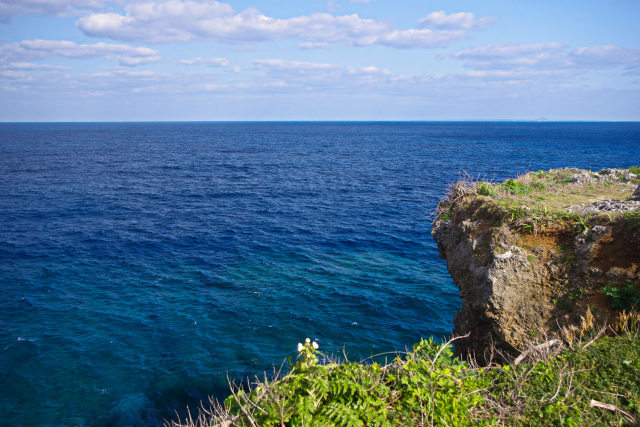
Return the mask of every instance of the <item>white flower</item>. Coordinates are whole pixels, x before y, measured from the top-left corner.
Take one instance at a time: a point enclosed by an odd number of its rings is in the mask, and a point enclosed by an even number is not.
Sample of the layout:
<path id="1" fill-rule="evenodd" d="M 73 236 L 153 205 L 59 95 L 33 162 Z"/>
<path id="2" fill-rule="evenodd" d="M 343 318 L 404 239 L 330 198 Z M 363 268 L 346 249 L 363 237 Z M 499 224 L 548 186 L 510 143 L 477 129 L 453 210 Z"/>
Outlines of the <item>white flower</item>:
<path id="1" fill-rule="evenodd" d="M 318 349 L 318 347 L 319 347 L 317 342 L 315 341 L 313 341 L 312 345 L 314 349 Z"/>
<path id="2" fill-rule="evenodd" d="M 310 344 L 310 338 L 306 338 L 305 342 L 308 344 L 309 342 Z"/>
<path id="3" fill-rule="evenodd" d="M 297 351 L 300 352 L 303 350 L 303 345 L 302 343 L 298 343 L 297 347 Z"/>

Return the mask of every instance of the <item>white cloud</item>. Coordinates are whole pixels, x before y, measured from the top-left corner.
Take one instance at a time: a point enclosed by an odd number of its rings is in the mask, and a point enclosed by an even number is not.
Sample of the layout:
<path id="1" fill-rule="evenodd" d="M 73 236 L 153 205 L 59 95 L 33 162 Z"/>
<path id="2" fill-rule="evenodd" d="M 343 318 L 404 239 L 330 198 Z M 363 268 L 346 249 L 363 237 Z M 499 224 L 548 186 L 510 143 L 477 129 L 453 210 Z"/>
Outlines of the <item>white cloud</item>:
<path id="1" fill-rule="evenodd" d="M 291 61 L 279 59 L 266 59 L 262 60 L 254 60 L 252 70 L 264 73 L 268 79 L 255 79 L 252 88 L 258 82 L 261 89 L 268 88 L 271 92 L 277 89 L 286 91 L 297 90 L 324 92 L 324 91 L 355 92 L 374 87 L 379 91 L 392 86 L 396 86 L 407 77 L 393 73 L 387 69 L 381 69 L 375 66 L 353 67 L 332 64 Z"/>
<path id="2" fill-rule="evenodd" d="M 67 70 L 70 68 L 68 67 L 51 65 L 47 64 L 42 64 L 26 62 L 12 62 L 10 63 L 2 64 L 3 69 L 18 70 L 26 70 L 30 71 L 35 70 Z"/>
<path id="3" fill-rule="evenodd" d="M 278 78 L 295 78 L 301 81 L 307 81 L 316 80 L 320 78 L 333 78 L 339 75 L 341 79 L 350 76 L 378 75 L 383 76 L 396 76 L 387 69 L 381 69 L 376 66 L 367 66 L 359 68 L 333 64 L 296 61 L 291 61 L 279 59 L 262 59 L 253 61 L 253 70 L 262 71 L 272 75 Z"/>
<path id="4" fill-rule="evenodd" d="M 539 70 L 580 70 L 614 68 L 624 68 L 632 70 L 640 68 L 640 49 L 634 48 L 625 48 L 613 45 L 605 45 L 589 47 L 583 47 L 572 51 L 560 43 L 549 43 L 547 44 L 501 44 L 480 46 L 456 53 L 450 56 L 463 61 L 466 67 L 478 70 L 516 70 L 520 69 Z"/>
<path id="5" fill-rule="evenodd" d="M 302 49 L 312 49 L 325 48 L 329 46 L 329 43 L 323 42 L 303 42 L 298 44 L 298 47 Z"/>
<path id="6" fill-rule="evenodd" d="M 179 63 L 186 65 L 206 65 L 218 67 L 224 67 L 229 65 L 229 59 L 220 57 L 216 58 L 205 58 L 197 57 L 192 59 L 185 59 L 179 60 Z"/>
<path id="7" fill-rule="evenodd" d="M 442 29 L 450 29 L 467 30 L 484 28 L 496 21 L 495 18 L 488 17 L 476 18 L 474 14 L 470 12 L 462 12 L 447 14 L 443 10 L 433 12 L 420 19 L 419 23 L 424 26 L 431 28 Z"/>
<path id="8" fill-rule="evenodd" d="M 377 44 L 401 48 L 430 48 L 447 45 L 466 36 L 466 32 L 460 29 L 453 31 L 443 31 L 427 29 L 391 29 L 386 23 L 360 17 L 356 14 L 335 16 L 328 13 L 320 13 L 283 19 L 266 16 L 253 7 L 237 13 L 228 4 L 210 0 L 198 1 L 188 0 L 166 0 L 161 2 L 142 2 L 125 5 L 125 14 L 111 12 L 89 14 L 77 20 L 76 25 L 85 35 L 124 41 L 140 41 L 158 43 L 171 43 L 210 38 L 227 43 L 261 42 L 282 39 L 300 39 L 302 48 L 325 47 L 331 43 L 342 43 L 358 46 L 367 46 Z"/>
<path id="9" fill-rule="evenodd" d="M 280 59 L 267 59 L 263 60 L 254 60 L 253 63 L 255 69 L 266 70 L 270 71 L 274 70 L 281 71 L 286 71 L 305 72 L 321 70 L 325 71 L 342 69 L 343 67 L 336 65 L 321 63 L 315 63 L 295 61 L 288 61 Z"/>
<path id="10" fill-rule="evenodd" d="M 464 51 L 459 52 L 454 55 L 455 57 L 472 58 L 501 58 L 532 54 L 536 54 L 551 50 L 557 50 L 565 47 L 559 43 L 550 43 L 548 44 L 499 44 L 478 46 Z"/>
<path id="11" fill-rule="evenodd" d="M 136 47 L 119 44 L 110 44 L 102 42 L 91 44 L 77 44 L 71 41 L 33 39 L 35 40 L 26 40 L 16 43 L 7 44 L 0 46 L 0 62 L 19 61 L 41 60 L 53 57 L 61 57 L 79 59 L 85 59 L 103 57 L 107 59 L 117 59 L 121 65 L 132 66 L 160 61 L 162 59 L 156 50 L 145 47 Z"/>
<path id="12" fill-rule="evenodd" d="M 28 14 L 47 15 L 61 15 L 70 13 L 77 9 L 87 9 L 96 11 L 101 9 L 110 3 L 121 3 L 120 0 L 31 0 L 0 0 L 0 22 L 6 23 L 10 21 L 13 16 Z"/>
<path id="13" fill-rule="evenodd" d="M 599 46 L 587 47 L 583 47 L 571 52 L 571 58 L 577 66 L 599 68 L 605 68 L 621 66 L 632 70 L 640 69 L 640 48 L 626 48 L 614 45 L 608 44 Z"/>
<path id="14" fill-rule="evenodd" d="M 463 39 L 468 35 L 465 31 L 434 31 L 427 29 L 411 29 L 409 30 L 397 30 L 388 32 L 379 37 L 376 43 L 397 48 L 413 48 L 417 47 L 430 48 L 445 46 L 449 45 L 453 41 Z"/>
<path id="15" fill-rule="evenodd" d="M 566 61 L 566 57 L 564 46 L 559 43 L 551 43 L 547 44 L 500 44 L 479 46 L 453 54 L 451 57 L 465 61 L 465 66 L 476 69 L 497 69 L 523 67 L 552 66 L 563 66 Z"/>
<path id="16" fill-rule="evenodd" d="M 255 59 L 252 64 L 236 73 L 176 73 L 140 71 L 120 67 L 93 73 L 84 73 L 78 70 L 38 69 L 39 64 L 13 62 L 12 66 L 0 67 L 0 91 L 6 101 L 4 105 L 21 105 L 22 113 L 6 106 L 0 113 L 5 120 L 11 117 L 35 119 L 29 106 L 40 105 L 47 114 L 58 114 L 58 105 L 71 105 L 64 117 L 55 116 L 56 120 L 105 119 L 103 106 L 111 105 L 109 120 L 187 119 L 193 119 L 193 111 L 201 111 L 200 119 L 247 119 L 247 114 L 257 107 L 255 119 L 264 119 L 265 112 L 279 112 L 272 119 L 315 118 L 358 118 L 357 112 L 363 105 L 381 108 L 379 118 L 394 119 L 433 119 L 431 114 L 445 109 L 449 115 L 441 118 L 479 117 L 487 119 L 486 112 L 504 111 L 504 118 L 513 118 L 518 105 L 511 104 L 501 110 L 486 110 L 487 102 L 501 107 L 509 99 L 522 99 L 525 106 L 538 101 L 552 107 L 573 91 L 581 94 L 581 102 L 590 98 L 584 94 L 583 80 L 575 78 L 575 71 L 566 69 L 548 70 L 524 69 L 468 70 L 464 72 L 433 75 L 420 73 L 404 75 L 374 65 L 359 67 L 317 62 L 289 61 L 282 59 Z M 408 116 L 424 107 L 424 102 L 429 102 L 431 110 L 426 115 Z M 627 91 L 623 94 L 628 109 L 632 99 L 639 92 Z M 148 111 L 166 112 L 168 108 L 171 112 L 165 116 L 156 116 Z M 99 116 L 93 116 L 96 106 L 100 105 Z M 596 54 L 587 49 L 581 55 Z M 91 104 L 96 97 L 100 98 L 97 104 Z M 219 105 L 219 109 L 211 110 L 212 105 Z M 88 116 L 76 116 L 86 112 Z"/>
<path id="17" fill-rule="evenodd" d="M 341 5 L 338 3 L 332 0 L 329 0 L 326 5 L 325 7 L 327 11 L 331 12 L 335 12 L 341 9 Z"/>
<path id="18" fill-rule="evenodd" d="M 374 65 L 356 67 L 327 63 L 295 61 L 280 59 L 255 59 L 250 67 L 229 69 L 235 73 L 160 73 L 149 71 L 136 71 L 124 68 L 118 68 L 87 74 L 74 69 L 70 71 L 59 67 L 46 67 L 39 64 L 14 62 L 0 66 L 0 90 L 11 91 L 19 90 L 29 94 L 64 93 L 90 97 L 100 96 L 104 97 L 128 95 L 150 97 L 167 96 L 176 103 L 175 96 L 186 96 L 200 99 L 207 94 L 224 94 L 235 97 L 280 95 L 293 96 L 302 93 L 312 93 L 316 96 L 359 96 L 365 93 L 374 93 L 380 96 L 428 96 L 433 91 L 460 91 L 503 86 L 526 88 L 534 81 L 538 87 L 544 87 L 547 83 L 561 79 L 571 83 L 571 74 L 565 70 L 548 71 L 516 70 L 471 70 L 466 72 L 440 75 L 419 74 L 401 74 Z M 195 58 L 183 61 L 206 64 L 206 59 Z"/>
<path id="19" fill-rule="evenodd" d="M 150 71 L 133 71 L 122 69 L 117 69 L 109 71 L 101 72 L 91 74 L 91 76 L 103 78 L 107 77 L 128 78 L 148 78 L 157 76 L 158 74 L 154 72 Z"/>

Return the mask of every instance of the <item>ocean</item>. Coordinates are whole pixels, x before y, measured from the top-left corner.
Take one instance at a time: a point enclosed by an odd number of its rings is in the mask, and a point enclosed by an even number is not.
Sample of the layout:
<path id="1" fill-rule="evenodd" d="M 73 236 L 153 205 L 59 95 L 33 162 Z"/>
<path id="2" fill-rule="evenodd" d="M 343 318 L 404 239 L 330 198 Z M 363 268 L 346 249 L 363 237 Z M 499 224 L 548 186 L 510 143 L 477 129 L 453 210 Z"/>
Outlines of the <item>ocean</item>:
<path id="1" fill-rule="evenodd" d="M 279 367 L 287 356 L 295 356 L 297 343 L 310 336 L 325 354 L 346 354 L 351 361 L 407 349 L 422 337 L 447 338 L 462 302 L 430 235 L 432 213 L 449 185 L 462 177 L 498 180 L 535 170 L 568 166 L 595 169 L 640 165 L 640 123 L 400 123 L 348 122 L 159 123 L 0 123 L 0 425 L 102 426 L 107 425 L 155 426 L 210 396 L 224 398 L 228 393 L 227 378 L 239 380 Z"/>

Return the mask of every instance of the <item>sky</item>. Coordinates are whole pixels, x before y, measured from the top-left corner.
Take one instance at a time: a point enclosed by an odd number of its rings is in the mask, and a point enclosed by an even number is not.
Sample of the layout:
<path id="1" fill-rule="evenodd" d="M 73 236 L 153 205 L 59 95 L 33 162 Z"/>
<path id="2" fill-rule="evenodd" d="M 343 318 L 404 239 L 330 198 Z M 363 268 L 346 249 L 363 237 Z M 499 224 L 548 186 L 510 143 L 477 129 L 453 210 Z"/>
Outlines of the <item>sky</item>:
<path id="1" fill-rule="evenodd" d="M 640 121 L 640 0 L 543 0 L 439 1 L 417 0 L 247 0 L 229 1 L 199 0 L 0 0 L 0 121 L 189 121 L 284 120 L 569 120 Z"/>

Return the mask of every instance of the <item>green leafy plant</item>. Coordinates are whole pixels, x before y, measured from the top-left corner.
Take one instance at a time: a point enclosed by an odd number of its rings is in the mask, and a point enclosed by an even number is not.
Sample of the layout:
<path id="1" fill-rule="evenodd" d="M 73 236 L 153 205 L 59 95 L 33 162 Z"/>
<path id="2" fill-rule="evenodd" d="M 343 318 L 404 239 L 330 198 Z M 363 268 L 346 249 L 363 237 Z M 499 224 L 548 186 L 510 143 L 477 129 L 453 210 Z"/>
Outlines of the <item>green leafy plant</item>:
<path id="1" fill-rule="evenodd" d="M 620 287 L 608 286 L 602 287 L 602 293 L 609 297 L 609 303 L 612 308 L 627 310 L 635 308 L 640 308 L 640 290 L 631 284 L 627 283 Z"/>
<path id="2" fill-rule="evenodd" d="M 531 192 L 532 187 L 517 181 L 513 179 L 509 179 L 500 185 L 500 188 L 511 193 L 519 195 L 525 195 Z"/>
<path id="3" fill-rule="evenodd" d="M 577 232 L 586 236 L 589 232 L 590 227 L 589 223 L 585 221 L 586 220 L 582 218 L 578 218 L 576 222 L 574 227 Z"/>
<path id="4" fill-rule="evenodd" d="M 480 181 L 476 186 L 477 193 L 480 195 L 493 197 L 497 195 L 497 191 L 495 187 L 489 183 L 484 181 Z"/>

